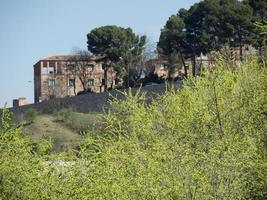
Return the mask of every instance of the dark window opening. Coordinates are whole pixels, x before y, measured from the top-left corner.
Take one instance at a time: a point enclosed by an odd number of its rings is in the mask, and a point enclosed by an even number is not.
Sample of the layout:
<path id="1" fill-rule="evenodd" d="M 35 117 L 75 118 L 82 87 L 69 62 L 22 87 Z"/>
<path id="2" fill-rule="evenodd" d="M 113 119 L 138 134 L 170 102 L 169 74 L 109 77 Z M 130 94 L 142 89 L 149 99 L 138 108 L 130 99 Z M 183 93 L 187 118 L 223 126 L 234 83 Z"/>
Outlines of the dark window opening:
<path id="1" fill-rule="evenodd" d="M 49 95 L 49 99 L 55 99 L 55 95 Z"/>
<path id="2" fill-rule="evenodd" d="M 69 79 L 68 84 L 68 86 L 73 87 L 75 84 L 75 79 Z"/>
<path id="3" fill-rule="evenodd" d="M 94 79 L 88 79 L 87 84 L 87 86 L 93 86 L 94 84 Z"/>
<path id="4" fill-rule="evenodd" d="M 56 78 L 49 78 L 48 81 L 48 86 L 54 86 L 56 82 L 55 79 Z"/>
<path id="5" fill-rule="evenodd" d="M 94 67 L 94 65 L 92 64 L 88 64 L 87 67 L 88 71 L 92 71 Z"/>
<path id="6" fill-rule="evenodd" d="M 67 64 L 67 69 L 70 70 L 74 70 L 75 66 L 74 64 Z"/>

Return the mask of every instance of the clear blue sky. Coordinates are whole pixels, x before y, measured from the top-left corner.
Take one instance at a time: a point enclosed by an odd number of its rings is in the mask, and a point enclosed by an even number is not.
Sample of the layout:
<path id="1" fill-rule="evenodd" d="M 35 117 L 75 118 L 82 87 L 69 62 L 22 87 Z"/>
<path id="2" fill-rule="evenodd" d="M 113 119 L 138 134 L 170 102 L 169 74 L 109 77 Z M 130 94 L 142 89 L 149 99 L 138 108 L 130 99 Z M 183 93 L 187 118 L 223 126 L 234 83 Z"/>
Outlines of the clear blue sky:
<path id="1" fill-rule="evenodd" d="M 154 42 L 158 41 L 160 30 L 164 25 L 166 21 L 171 14 L 176 14 L 180 8 L 187 8 L 200 0 L 0 0 L 0 69 L 1 73 L 0 82 L 0 108 L 7 102 L 10 107 L 12 104 L 12 99 L 20 97 L 26 97 L 29 102 L 33 102 L 33 65 L 40 59 L 51 55 L 60 54 L 69 54 L 76 47 L 86 50 L 86 34 L 96 27 L 107 25 L 116 25 L 126 27 L 131 27 L 136 34 L 145 34 Z"/>

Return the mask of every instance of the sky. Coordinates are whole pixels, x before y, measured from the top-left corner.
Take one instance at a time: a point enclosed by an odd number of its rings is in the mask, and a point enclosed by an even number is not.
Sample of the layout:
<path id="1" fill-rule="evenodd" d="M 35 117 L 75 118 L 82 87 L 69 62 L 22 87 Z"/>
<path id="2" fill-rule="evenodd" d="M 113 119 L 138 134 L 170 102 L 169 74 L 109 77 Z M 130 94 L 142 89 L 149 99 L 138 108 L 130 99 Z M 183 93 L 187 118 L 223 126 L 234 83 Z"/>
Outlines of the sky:
<path id="1" fill-rule="evenodd" d="M 41 59 L 53 55 L 61 55 L 70 54 L 76 48 L 87 50 L 86 40 L 87 41 L 86 35 L 94 28 L 107 25 L 115 25 L 125 27 L 131 27 L 136 34 L 146 34 L 151 43 L 157 43 L 160 34 L 160 30 L 165 24 L 167 20 L 172 14 L 176 14 L 180 8 L 188 8 L 200 0 L 74 0 L 0 0 L 0 71 L 1 75 L 0 80 L 0 107 L 3 107 L 6 102 L 9 107 L 12 106 L 12 100 L 21 97 L 26 97 L 29 103 L 33 103 L 34 96 L 33 65 Z"/>

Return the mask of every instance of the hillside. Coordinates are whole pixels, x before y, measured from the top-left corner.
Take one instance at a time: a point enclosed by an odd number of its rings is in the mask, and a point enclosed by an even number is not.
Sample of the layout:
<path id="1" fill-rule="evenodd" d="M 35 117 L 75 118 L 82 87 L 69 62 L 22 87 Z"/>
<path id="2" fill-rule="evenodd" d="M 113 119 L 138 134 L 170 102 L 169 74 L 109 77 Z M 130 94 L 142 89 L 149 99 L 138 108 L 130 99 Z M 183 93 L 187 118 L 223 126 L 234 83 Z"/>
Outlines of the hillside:
<path id="1" fill-rule="evenodd" d="M 51 138 L 53 147 L 52 148 L 53 152 L 58 152 L 66 150 L 70 148 L 76 148 L 85 132 L 85 131 L 93 129 L 94 125 L 97 123 L 99 118 L 102 115 L 98 113 L 79 113 L 64 109 L 54 114 L 41 114 L 37 115 L 33 122 L 23 127 L 23 134 L 28 135 L 34 143 L 38 142 L 42 139 L 46 139 Z"/>
<path id="2" fill-rule="evenodd" d="M 110 104 L 111 111 L 106 113 L 103 120 L 98 120 L 99 113 L 88 113 L 81 114 L 65 109 L 50 115 L 37 115 L 32 124 L 25 127 L 24 132 L 30 134 L 32 139 L 37 141 L 43 137 L 49 136 L 53 137 L 54 143 L 53 151 L 62 151 L 65 142 L 67 147 L 75 146 L 80 141 L 80 148 L 62 154 L 52 153 L 39 144 L 33 145 L 26 137 L 21 137 L 20 130 L 11 121 L 10 113 L 4 110 L 0 134 L 0 147 L 1 151 L 0 164 L 0 194 L 6 199 L 202 199 L 266 199 L 267 172 L 266 147 L 266 66 L 254 60 L 242 65 L 242 68 L 230 68 L 223 63 L 219 63 L 213 71 L 206 71 L 203 76 L 186 80 L 181 90 L 171 90 L 148 101 L 147 96 L 143 94 L 134 95 L 130 93 L 125 95 L 123 99 L 114 100 Z M 86 133 L 86 137 L 82 137 L 77 133 L 82 133 L 86 128 L 93 130 Z"/>

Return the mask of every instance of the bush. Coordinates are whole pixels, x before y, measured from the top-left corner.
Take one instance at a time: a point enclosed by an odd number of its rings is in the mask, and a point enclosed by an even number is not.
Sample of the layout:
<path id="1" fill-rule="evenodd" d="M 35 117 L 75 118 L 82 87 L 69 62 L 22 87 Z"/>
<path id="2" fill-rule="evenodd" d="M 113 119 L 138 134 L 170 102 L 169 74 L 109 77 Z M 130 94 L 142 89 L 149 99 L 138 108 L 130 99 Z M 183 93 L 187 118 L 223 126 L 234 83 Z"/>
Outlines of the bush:
<path id="1" fill-rule="evenodd" d="M 67 108 L 64 108 L 55 113 L 56 120 L 60 122 L 68 123 L 71 119 L 72 117 L 72 113 L 71 109 Z"/>
<path id="2" fill-rule="evenodd" d="M 20 130 L 8 123 L 10 117 L 4 113 L 3 122 L 0 131 L 0 148 L 1 152 L 0 163 L 0 199 L 267 199 L 267 191 L 266 112 L 266 89 L 267 71 L 265 66 L 261 66 L 253 61 L 243 65 L 240 69 L 225 68 L 223 63 L 218 63 L 212 72 L 207 72 L 201 77 L 190 79 L 184 82 L 183 88 L 177 91 L 172 90 L 154 100 L 151 104 L 147 103 L 144 95 L 139 93 L 136 95 L 126 94 L 126 100 L 122 101 L 116 100 L 112 102 L 112 110 L 105 115 L 102 126 L 88 133 L 80 147 L 77 158 L 63 162 L 59 156 L 56 161 L 44 161 L 45 155 L 38 155 L 32 154 L 28 142 L 20 136 Z"/>
<path id="3" fill-rule="evenodd" d="M 27 122 L 32 123 L 35 119 L 37 115 L 37 111 L 33 108 L 29 108 L 25 114 L 25 117 L 24 118 Z"/>
<path id="4" fill-rule="evenodd" d="M 256 61 L 245 64 L 240 68 L 226 68 L 223 62 L 219 62 L 212 72 L 207 72 L 201 77 L 190 79 L 184 82 L 183 90 L 169 92 L 155 100 L 151 105 L 147 105 L 144 95 L 133 96 L 128 93 L 126 101 L 112 101 L 112 111 L 105 117 L 106 125 L 98 134 L 90 134 L 81 149 L 83 156 L 92 162 L 90 171 L 84 179 L 84 185 L 93 187 L 87 190 L 86 194 L 92 198 L 141 199 L 267 199 L 267 192 L 266 127 L 266 88 L 267 72 L 265 66 L 259 66 Z"/>

